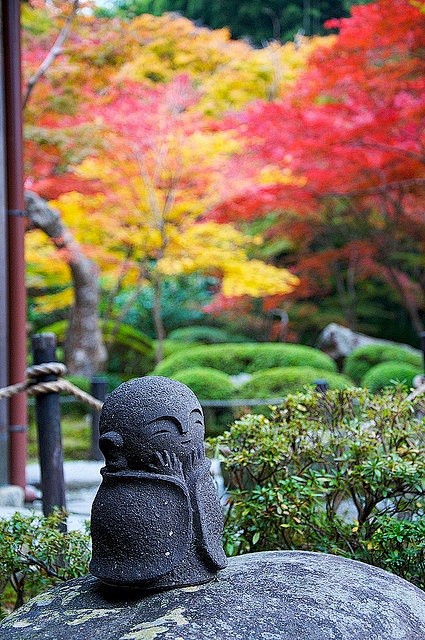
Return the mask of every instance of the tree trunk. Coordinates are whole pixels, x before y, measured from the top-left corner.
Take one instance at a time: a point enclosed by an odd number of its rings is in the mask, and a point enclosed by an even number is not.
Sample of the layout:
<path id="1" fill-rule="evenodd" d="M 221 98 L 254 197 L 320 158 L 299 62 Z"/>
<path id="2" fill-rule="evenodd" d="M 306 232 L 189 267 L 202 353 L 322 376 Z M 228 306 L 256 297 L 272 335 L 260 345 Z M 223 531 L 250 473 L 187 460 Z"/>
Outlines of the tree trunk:
<path id="1" fill-rule="evenodd" d="M 106 359 L 106 350 L 103 343 L 98 314 L 99 291 L 98 270 L 94 263 L 86 257 L 68 229 L 63 223 L 58 212 L 52 208 L 41 198 L 37 194 L 27 191 L 25 195 L 25 204 L 28 217 L 29 228 L 39 228 L 47 234 L 57 248 L 66 252 L 74 289 L 74 304 L 70 313 L 69 326 L 65 342 L 65 360 L 70 373 L 78 375 L 90 376 L 103 369 Z"/>
<path id="2" fill-rule="evenodd" d="M 157 344 L 155 354 L 155 360 L 157 364 L 163 359 L 163 344 L 166 336 L 165 329 L 162 318 L 162 309 L 161 296 L 162 292 L 161 279 L 154 274 L 151 279 L 151 283 L 153 291 L 153 319 L 157 341 Z"/>

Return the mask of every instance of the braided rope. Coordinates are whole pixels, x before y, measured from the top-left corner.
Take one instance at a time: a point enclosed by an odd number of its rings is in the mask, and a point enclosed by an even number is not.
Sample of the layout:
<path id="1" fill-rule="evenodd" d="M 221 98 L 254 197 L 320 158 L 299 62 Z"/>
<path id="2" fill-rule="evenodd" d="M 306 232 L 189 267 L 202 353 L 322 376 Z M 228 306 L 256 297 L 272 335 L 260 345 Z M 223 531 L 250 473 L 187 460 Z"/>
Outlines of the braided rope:
<path id="1" fill-rule="evenodd" d="M 99 412 L 104 404 L 69 381 L 63 379 L 54 381 L 42 382 L 37 382 L 39 375 L 54 375 L 61 376 L 66 374 L 67 369 L 64 364 L 56 362 L 50 362 L 32 366 L 27 369 L 27 381 L 19 383 L 0 389 L 0 399 L 5 398 L 9 398 L 21 392 L 26 392 L 30 395 L 36 395 L 46 393 L 52 393 L 67 392 L 73 395 L 79 400 L 87 404 Z"/>
<path id="2" fill-rule="evenodd" d="M 30 366 L 26 371 L 28 379 L 32 379 L 36 378 L 40 375 L 52 374 L 60 376 L 66 375 L 67 371 L 67 367 L 63 363 L 55 362 L 51 362 Z"/>
<path id="3" fill-rule="evenodd" d="M 28 385 L 27 381 L 23 383 L 19 383 L 0 389 L 0 399 L 5 398 L 9 398 L 17 394 L 27 390 L 28 386 Z"/>

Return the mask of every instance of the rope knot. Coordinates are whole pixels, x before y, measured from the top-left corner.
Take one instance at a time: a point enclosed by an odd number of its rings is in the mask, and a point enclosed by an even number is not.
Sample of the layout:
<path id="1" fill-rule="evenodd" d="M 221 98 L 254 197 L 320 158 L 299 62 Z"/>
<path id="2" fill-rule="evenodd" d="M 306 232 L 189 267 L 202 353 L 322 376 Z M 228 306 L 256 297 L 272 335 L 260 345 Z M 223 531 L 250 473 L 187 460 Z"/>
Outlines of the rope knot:
<path id="1" fill-rule="evenodd" d="M 39 376 L 52 374 L 60 377 L 66 375 L 67 371 L 67 367 L 63 363 L 55 362 L 50 362 L 31 366 L 27 368 L 27 378 L 29 383 L 32 384 L 31 381 L 38 379 Z"/>

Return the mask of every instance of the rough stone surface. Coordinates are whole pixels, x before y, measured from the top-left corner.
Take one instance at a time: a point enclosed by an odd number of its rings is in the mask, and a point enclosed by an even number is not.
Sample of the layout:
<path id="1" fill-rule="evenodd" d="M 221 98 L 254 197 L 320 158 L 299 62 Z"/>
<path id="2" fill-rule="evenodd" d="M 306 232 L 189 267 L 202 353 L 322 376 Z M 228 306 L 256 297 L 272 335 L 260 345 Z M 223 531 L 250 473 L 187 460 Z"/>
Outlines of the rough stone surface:
<path id="1" fill-rule="evenodd" d="M 8 485 L 4 486 L 0 486 L 0 507 L 15 507 L 19 508 L 24 506 L 24 498 L 25 496 L 24 491 L 21 487 L 13 485 Z"/>
<path id="2" fill-rule="evenodd" d="M 143 596 L 138 591 L 108 589 L 92 576 L 69 582 L 36 598 L 0 623 L 0 640 L 19 640 L 26 638 L 33 640 L 222 640 L 423 640 L 425 636 L 425 593 L 403 580 L 382 570 L 354 561 L 331 555 L 294 551 L 257 553 L 231 559 L 227 568 L 220 572 L 216 580 L 203 585 L 170 590 Z"/>
<path id="3" fill-rule="evenodd" d="M 403 347 L 410 352 L 420 354 L 421 352 L 408 345 L 371 337 L 364 334 L 358 333 L 336 323 L 331 323 L 321 332 L 316 343 L 317 347 L 336 360 L 339 361 L 347 356 L 355 349 L 359 347 L 371 344 L 379 344 Z"/>
<path id="4" fill-rule="evenodd" d="M 218 570 L 223 568 L 228 564 L 222 548 L 223 515 L 216 488 L 210 473 L 210 462 L 205 458 L 204 441 L 204 420 L 201 405 L 192 391 L 182 383 L 159 376 L 146 376 L 122 384 L 109 395 L 104 404 L 100 418 L 100 448 L 105 457 L 106 464 L 101 471 L 103 479 L 92 506 L 91 528 L 93 551 L 90 572 L 105 583 L 153 590 L 204 583 L 214 578 Z"/>

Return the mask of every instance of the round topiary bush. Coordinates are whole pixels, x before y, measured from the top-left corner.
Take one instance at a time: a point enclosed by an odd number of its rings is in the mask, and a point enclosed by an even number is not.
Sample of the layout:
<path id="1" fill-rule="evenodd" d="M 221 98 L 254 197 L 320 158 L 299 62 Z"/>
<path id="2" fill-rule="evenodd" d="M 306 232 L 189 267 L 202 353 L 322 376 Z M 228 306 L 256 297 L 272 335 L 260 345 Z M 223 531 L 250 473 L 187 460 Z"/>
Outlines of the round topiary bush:
<path id="1" fill-rule="evenodd" d="M 195 367 L 193 368 L 180 370 L 174 373 L 171 377 L 176 380 L 185 384 L 195 393 L 200 400 L 222 400 L 230 398 L 234 392 L 234 387 L 230 378 L 227 374 L 212 368 L 204 367 Z"/>
<path id="2" fill-rule="evenodd" d="M 410 364 L 389 361 L 376 365 L 367 372 L 362 379 L 361 385 L 373 392 L 375 392 L 387 387 L 391 386 L 395 383 L 403 383 L 410 387 L 412 386 L 413 378 L 422 373 L 421 369 Z"/>
<path id="3" fill-rule="evenodd" d="M 196 367 L 210 367 L 224 372 L 230 375 L 236 375 L 242 372 L 251 373 L 276 367 L 308 366 L 336 373 L 336 363 L 328 356 L 317 349 L 301 345 L 274 343 L 244 343 L 240 344 L 226 343 L 228 344 L 208 345 L 189 348 L 183 352 L 174 354 L 164 359 L 153 371 L 154 375 L 172 376 L 178 370 Z"/>
<path id="4" fill-rule="evenodd" d="M 247 342 L 246 338 L 242 336 L 237 336 L 231 335 L 226 331 L 217 327 L 201 326 L 192 326 L 188 327 L 184 327 L 173 330 L 168 335 L 169 340 L 187 343 L 214 344 L 225 343 L 230 341 L 237 342 Z"/>
<path id="5" fill-rule="evenodd" d="M 348 375 L 356 384 L 360 384 L 366 373 L 376 365 L 385 362 L 389 361 L 409 364 L 415 367 L 420 367 L 422 362 L 422 354 L 418 351 L 417 353 L 396 345 L 371 344 L 360 347 L 354 350 L 345 360 L 343 370 L 344 374 Z"/>
<path id="6" fill-rule="evenodd" d="M 341 374 L 331 372 L 327 370 L 314 368 L 305 366 L 299 367 L 281 367 L 257 372 L 253 374 L 251 379 L 239 388 L 237 392 L 238 397 L 247 399 L 254 398 L 272 398 L 278 396 L 285 396 L 290 393 L 301 391 L 307 386 L 314 385 L 317 380 L 326 380 L 330 389 L 346 389 L 353 386 L 352 382 L 345 376 Z"/>
<path id="7" fill-rule="evenodd" d="M 198 346 L 197 343 L 190 343 L 180 342 L 176 340 L 168 339 L 168 338 L 164 340 L 162 345 L 164 358 L 168 357 L 176 353 L 187 349 L 194 346 Z M 154 342 L 155 350 L 157 347 L 158 341 L 155 340 Z"/>

